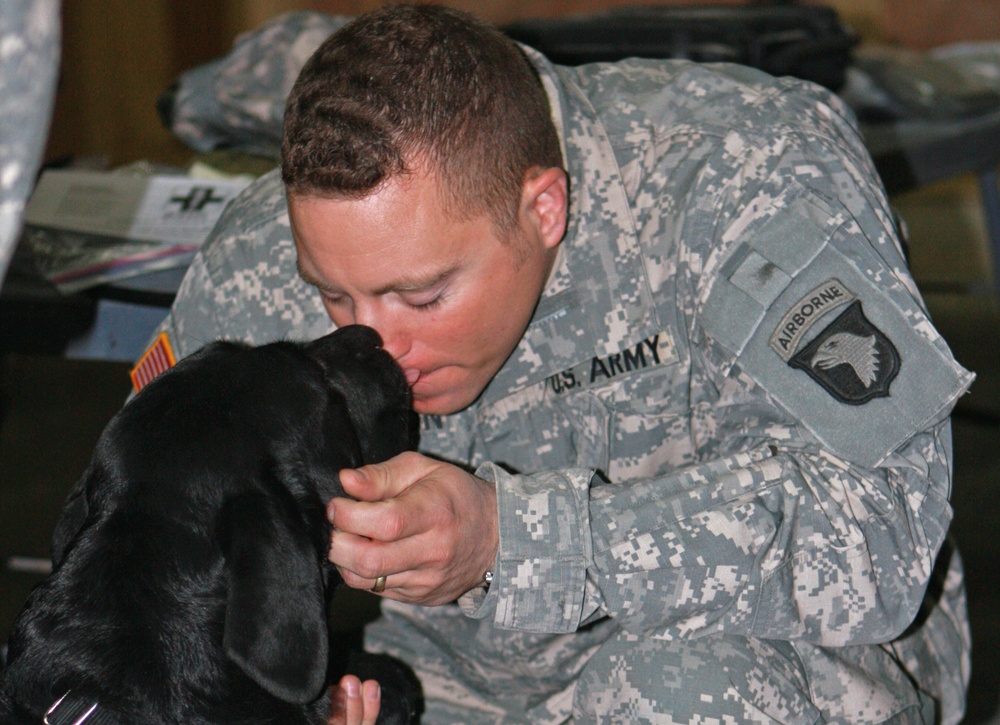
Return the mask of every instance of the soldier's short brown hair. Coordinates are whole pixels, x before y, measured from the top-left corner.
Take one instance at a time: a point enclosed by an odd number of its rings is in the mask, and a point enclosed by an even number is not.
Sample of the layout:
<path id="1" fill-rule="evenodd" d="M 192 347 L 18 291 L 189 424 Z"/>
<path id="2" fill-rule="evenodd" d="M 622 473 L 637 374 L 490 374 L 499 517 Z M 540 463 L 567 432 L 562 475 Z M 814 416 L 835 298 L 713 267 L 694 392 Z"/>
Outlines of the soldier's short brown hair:
<path id="1" fill-rule="evenodd" d="M 436 5 L 387 5 L 356 18 L 325 41 L 304 66 L 286 103 L 282 149 L 282 177 L 289 195 L 340 198 L 364 198 L 394 176 L 413 172 L 425 163 L 440 179 L 447 210 L 462 219 L 486 213 L 502 235 L 511 231 L 517 222 L 522 184 L 530 169 L 562 166 L 559 142 L 541 80 L 520 47 L 496 28 L 466 13 Z"/>

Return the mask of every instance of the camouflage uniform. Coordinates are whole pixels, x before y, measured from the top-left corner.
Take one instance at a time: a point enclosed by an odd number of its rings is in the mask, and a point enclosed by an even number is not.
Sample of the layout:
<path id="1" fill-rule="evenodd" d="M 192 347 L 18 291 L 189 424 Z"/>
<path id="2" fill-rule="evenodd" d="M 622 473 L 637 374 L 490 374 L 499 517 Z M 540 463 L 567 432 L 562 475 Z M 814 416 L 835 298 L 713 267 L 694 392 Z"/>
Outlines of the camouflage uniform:
<path id="1" fill-rule="evenodd" d="M 3 282 L 10 259 L 19 237 L 25 204 L 32 190 L 45 145 L 54 95 L 59 53 L 59 0 L 4 0 L 0 15 L 0 287 Z"/>
<path id="2" fill-rule="evenodd" d="M 457 606 L 425 608 L 387 601 L 366 636 L 369 647 L 397 654 L 417 669 L 429 700 L 425 722 L 934 722 L 955 723 L 961 718 L 969 672 L 969 639 L 960 561 L 944 540 L 950 519 L 951 444 L 948 412 L 971 382 L 931 324 L 902 257 L 891 210 L 848 110 L 819 87 L 746 69 L 634 60 L 575 68 L 557 67 L 532 52 L 551 101 L 571 181 L 570 224 L 552 277 L 520 345 L 474 405 L 452 416 L 423 416 L 421 449 L 470 467 L 497 486 L 501 546 L 489 592 L 470 591 Z M 165 327 L 181 355 L 220 335 L 261 342 L 278 337 L 312 338 L 331 329 L 317 295 L 299 279 L 278 175 L 264 177 L 230 208 L 185 281 Z"/>

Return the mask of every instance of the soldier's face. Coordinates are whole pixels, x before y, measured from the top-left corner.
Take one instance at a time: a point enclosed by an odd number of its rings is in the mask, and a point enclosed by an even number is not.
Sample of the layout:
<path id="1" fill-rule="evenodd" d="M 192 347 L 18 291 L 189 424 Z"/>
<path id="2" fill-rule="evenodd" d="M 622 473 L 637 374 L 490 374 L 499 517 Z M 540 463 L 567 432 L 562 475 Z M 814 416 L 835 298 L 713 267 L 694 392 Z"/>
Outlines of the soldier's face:
<path id="1" fill-rule="evenodd" d="M 551 269 L 566 223 L 566 181 L 561 171 L 551 168 L 526 181 L 516 239 L 502 240 L 486 216 L 459 221 L 445 213 L 433 175 L 414 175 L 393 180 L 365 199 L 333 199 L 310 196 L 289 198 L 289 210 L 301 276 L 320 291 L 326 309 L 337 327 L 357 323 L 371 326 L 381 334 L 385 348 L 400 363 L 412 388 L 414 407 L 420 413 L 449 414 L 469 406 L 480 394 L 517 345 L 528 324 Z"/>

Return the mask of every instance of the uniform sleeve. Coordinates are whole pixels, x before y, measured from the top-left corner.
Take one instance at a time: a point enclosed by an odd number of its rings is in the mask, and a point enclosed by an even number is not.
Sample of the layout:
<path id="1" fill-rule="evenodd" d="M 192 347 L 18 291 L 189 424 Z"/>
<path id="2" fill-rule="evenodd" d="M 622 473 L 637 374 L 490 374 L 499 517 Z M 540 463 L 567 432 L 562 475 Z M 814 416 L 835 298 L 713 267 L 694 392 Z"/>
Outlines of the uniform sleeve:
<path id="1" fill-rule="evenodd" d="M 169 312 L 154 333 L 154 340 L 163 332 L 167 335 L 177 360 L 186 357 L 201 347 L 207 342 L 223 336 L 222 327 L 215 311 L 210 308 L 209 301 L 214 298 L 211 277 L 207 270 L 204 255 L 197 254 L 188 269 Z"/>
<path id="2" fill-rule="evenodd" d="M 732 135 L 706 164 L 713 182 L 693 189 L 706 213 L 690 213 L 677 266 L 678 292 L 669 302 L 678 309 L 690 347 L 690 386 L 699 390 L 703 430 L 711 431 L 700 461 L 662 476 L 605 484 L 588 469 L 514 475 L 488 463 L 478 473 L 497 485 L 501 545 L 490 593 L 468 597 L 462 604 L 471 616 L 491 616 L 499 627 L 567 633 L 602 615 L 612 616 L 627 633 L 666 638 L 690 637 L 719 632 L 837 646 L 886 642 L 902 634 L 916 616 L 950 521 L 951 444 L 948 414 L 973 377 L 958 365 L 927 318 L 910 279 L 876 179 L 867 162 L 822 139 L 785 139 L 764 148 Z"/>
<path id="3" fill-rule="evenodd" d="M 947 422 L 906 445 L 897 455 L 915 462 L 877 471 L 863 471 L 825 452 L 764 447 L 685 469 L 672 476 L 619 485 L 595 485 L 588 471 L 567 471 L 517 477 L 489 464 L 478 473 L 497 482 L 501 515 L 501 550 L 490 595 L 478 602 L 480 616 L 492 615 L 498 626 L 544 632 L 572 632 L 595 616 L 611 615 L 627 632 L 673 639 L 720 632 L 775 639 L 800 639 L 831 646 L 891 641 L 913 621 L 951 517 L 946 495 L 948 438 Z"/>

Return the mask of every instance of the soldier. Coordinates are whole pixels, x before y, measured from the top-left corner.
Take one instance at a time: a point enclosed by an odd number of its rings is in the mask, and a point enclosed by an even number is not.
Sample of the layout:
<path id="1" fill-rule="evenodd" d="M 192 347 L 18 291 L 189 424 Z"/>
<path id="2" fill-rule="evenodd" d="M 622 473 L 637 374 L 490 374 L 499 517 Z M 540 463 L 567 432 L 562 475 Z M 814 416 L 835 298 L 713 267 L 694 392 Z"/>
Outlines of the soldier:
<path id="1" fill-rule="evenodd" d="M 286 107 L 281 173 L 260 178 L 228 211 L 188 274 L 163 328 L 180 356 L 221 335 L 251 341 L 318 336 L 334 325 L 369 324 L 405 370 L 422 423 L 420 451 L 341 475 L 350 499 L 331 501 L 331 558 L 349 585 L 382 595 L 382 616 L 366 630 L 366 645 L 410 663 L 425 689 L 425 722 L 959 722 L 969 673 L 969 639 L 960 561 L 946 541 L 951 473 L 950 409 L 972 382 L 933 327 L 905 264 L 889 204 L 850 113 L 835 96 L 814 85 L 745 68 L 638 60 L 562 68 L 465 14 L 440 8 L 390 5 L 360 17 L 326 40 L 300 73 Z M 338 722 L 371 723 L 377 710 L 377 686 L 344 679 Z"/>

